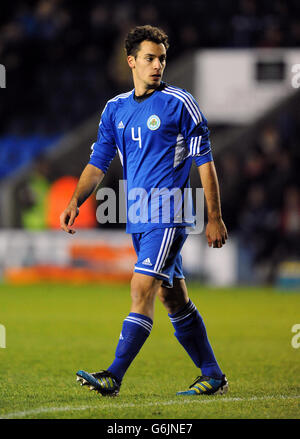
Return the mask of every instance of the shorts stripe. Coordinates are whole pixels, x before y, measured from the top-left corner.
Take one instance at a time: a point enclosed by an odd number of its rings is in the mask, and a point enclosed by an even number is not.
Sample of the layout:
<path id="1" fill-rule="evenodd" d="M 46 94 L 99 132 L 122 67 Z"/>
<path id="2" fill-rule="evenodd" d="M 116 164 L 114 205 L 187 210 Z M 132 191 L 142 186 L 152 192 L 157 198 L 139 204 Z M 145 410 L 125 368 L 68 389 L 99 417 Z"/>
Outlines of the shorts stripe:
<path id="1" fill-rule="evenodd" d="M 156 262 L 154 269 L 155 270 L 159 272 L 162 268 L 166 258 L 168 256 L 170 249 L 171 244 L 173 240 L 176 228 L 169 228 L 167 231 L 167 236 L 166 241 L 164 238 L 160 250 L 159 255 Z M 160 256 L 161 252 L 163 254 Z"/>
<path id="2" fill-rule="evenodd" d="M 165 262 L 170 252 L 171 246 L 173 242 L 174 237 L 176 229 L 174 228 L 173 227 L 171 234 L 170 232 L 170 236 L 169 243 L 164 256 L 163 259 L 162 263 L 160 265 L 158 270 L 160 271 L 164 266 L 165 264 Z"/>
<path id="3" fill-rule="evenodd" d="M 154 268 L 155 272 L 157 269 L 157 268 L 161 255 L 162 252 L 164 247 L 166 238 L 169 232 L 169 229 L 165 229 L 162 242 L 158 255 Z"/>
<path id="4" fill-rule="evenodd" d="M 142 271 L 142 272 L 144 271 L 152 273 L 159 274 L 159 275 L 164 277 L 169 280 L 169 276 L 167 275 L 154 270 L 148 269 L 141 267 L 134 266 L 134 271 Z"/>

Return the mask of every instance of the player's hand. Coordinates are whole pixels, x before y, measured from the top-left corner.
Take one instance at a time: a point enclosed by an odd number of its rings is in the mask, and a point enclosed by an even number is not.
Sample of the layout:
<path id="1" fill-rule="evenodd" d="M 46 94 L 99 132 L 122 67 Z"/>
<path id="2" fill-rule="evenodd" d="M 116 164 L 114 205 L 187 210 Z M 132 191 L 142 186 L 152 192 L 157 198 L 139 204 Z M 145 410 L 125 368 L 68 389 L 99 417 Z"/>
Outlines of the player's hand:
<path id="1" fill-rule="evenodd" d="M 209 220 L 206 229 L 206 236 L 208 243 L 209 247 L 217 248 L 221 248 L 225 243 L 228 238 L 228 235 L 226 227 L 222 219 L 217 219 L 215 220 Z"/>
<path id="2" fill-rule="evenodd" d="M 63 230 L 68 233 L 73 234 L 77 232 L 71 227 L 74 223 L 75 219 L 78 215 L 79 213 L 79 209 L 75 203 L 70 203 L 66 209 L 64 210 L 60 216 L 60 225 L 62 229 Z"/>

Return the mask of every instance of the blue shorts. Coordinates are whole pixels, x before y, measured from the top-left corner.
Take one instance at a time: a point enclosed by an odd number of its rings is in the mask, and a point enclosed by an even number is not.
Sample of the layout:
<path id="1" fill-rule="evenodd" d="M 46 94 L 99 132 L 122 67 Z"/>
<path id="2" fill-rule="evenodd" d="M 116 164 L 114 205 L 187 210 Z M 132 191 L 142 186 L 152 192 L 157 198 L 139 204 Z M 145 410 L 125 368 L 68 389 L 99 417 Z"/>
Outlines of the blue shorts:
<path id="1" fill-rule="evenodd" d="M 138 258 L 133 271 L 154 277 L 163 280 L 162 286 L 171 288 L 173 285 L 173 277 L 177 278 L 184 279 L 182 268 L 182 258 L 180 254 L 181 249 L 188 235 L 185 232 L 185 227 L 173 227 L 169 228 L 162 228 L 154 229 L 148 232 L 132 234 L 133 244 Z"/>

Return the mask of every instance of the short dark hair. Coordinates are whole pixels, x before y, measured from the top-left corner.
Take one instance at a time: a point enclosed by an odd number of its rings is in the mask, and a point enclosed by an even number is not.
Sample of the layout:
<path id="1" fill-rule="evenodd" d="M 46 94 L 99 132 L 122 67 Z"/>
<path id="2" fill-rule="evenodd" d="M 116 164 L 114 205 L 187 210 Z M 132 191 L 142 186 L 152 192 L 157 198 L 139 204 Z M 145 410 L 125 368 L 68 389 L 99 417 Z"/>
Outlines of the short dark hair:
<path id="1" fill-rule="evenodd" d="M 157 44 L 163 44 L 167 50 L 169 46 L 168 41 L 168 37 L 166 33 L 161 29 L 157 27 L 154 27 L 150 25 L 145 25 L 143 26 L 138 26 L 131 30 L 128 34 L 125 40 L 125 48 L 127 56 L 132 55 L 136 57 L 137 53 L 139 49 L 139 46 L 142 41 L 151 41 Z"/>

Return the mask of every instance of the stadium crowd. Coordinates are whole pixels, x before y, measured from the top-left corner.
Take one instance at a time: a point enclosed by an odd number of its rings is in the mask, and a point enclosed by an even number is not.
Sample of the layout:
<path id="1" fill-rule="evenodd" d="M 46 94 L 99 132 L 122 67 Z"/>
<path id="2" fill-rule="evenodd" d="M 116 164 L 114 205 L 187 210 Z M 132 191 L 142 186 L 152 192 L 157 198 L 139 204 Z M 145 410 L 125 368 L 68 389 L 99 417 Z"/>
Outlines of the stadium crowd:
<path id="1" fill-rule="evenodd" d="M 258 134 L 257 139 L 246 152 L 225 151 L 217 158 L 217 165 L 222 195 L 223 216 L 229 230 L 238 233 L 241 252 L 245 256 L 250 267 L 262 267 L 261 277 L 265 280 L 273 281 L 276 268 L 282 260 L 300 260 L 300 180 L 299 175 L 300 157 L 299 148 L 300 124 L 299 109 L 294 114 L 283 112 L 273 124 L 266 123 Z"/>
<path id="2" fill-rule="evenodd" d="M 132 85 L 128 67 L 119 60 L 124 59 L 123 38 L 128 29 L 138 23 L 147 23 L 160 26 L 168 33 L 171 44 L 167 58 L 171 60 L 194 48 L 300 47 L 300 4 L 298 0 L 261 0 L 229 0 L 225 2 L 220 0 L 187 0 L 182 8 L 182 0 L 162 1 L 150 0 L 145 4 L 137 0 L 128 0 L 72 2 L 68 0 L 8 1 L 1 5 L 0 32 L 0 63 L 5 65 L 7 73 L 7 88 L 1 95 L 2 104 L 0 108 L 0 136 L 7 133 L 21 135 L 36 133 L 51 135 L 68 131 L 100 109 L 98 104 Z M 300 239 L 299 145 L 300 131 L 299 116 L 285 114 L 274 124 L 264 126 L 253 145 L 241 156 L 230 150 L 219 155 L 217 161 L 222 197 L 223 216 L 230 232 L 236 232 L 240 237 L 240 243 L 251 253 L 251 263 L 260 265 L 266 261 L 272 261 L 272 266 L 285 257 L 299 257 Z M 270 269 L 266 277 L 273 275 Z"/>
<path id="3" fill-rule="evenodd" d="M 123 56 L 123 38 L 128 29 L 137 23 L 147 23 L 163 27 L 169 35 L 171 44 L 168 54 L 169 61 L 191 48 L 222 47 L 295 47 L 300 45 L 300 8 L 298 0 L 265 0 L 261 1 L 249 0 L 212 0 L 208 2 L 201 0 L 187 0 L 182 8 L 182 0 L 163 1 L 149 0 L 146 4 L 137 0 L 120 1 L 90 0 L 83 2 L 72 2 L 68 0 L 17 0 L 13 2 L 4 2 L 1 6 L 0 31 L 0 61 L 7 69 L 8 86 L 4 96 L 4 103 L 0 110 L 1 123 L 0 132 L 29 133 L 33 131 L 51 133 L 64 132 L 99 109 L 99 102 L 131 84 L 128 69 L 120 68 L 120 60 Z"/>

